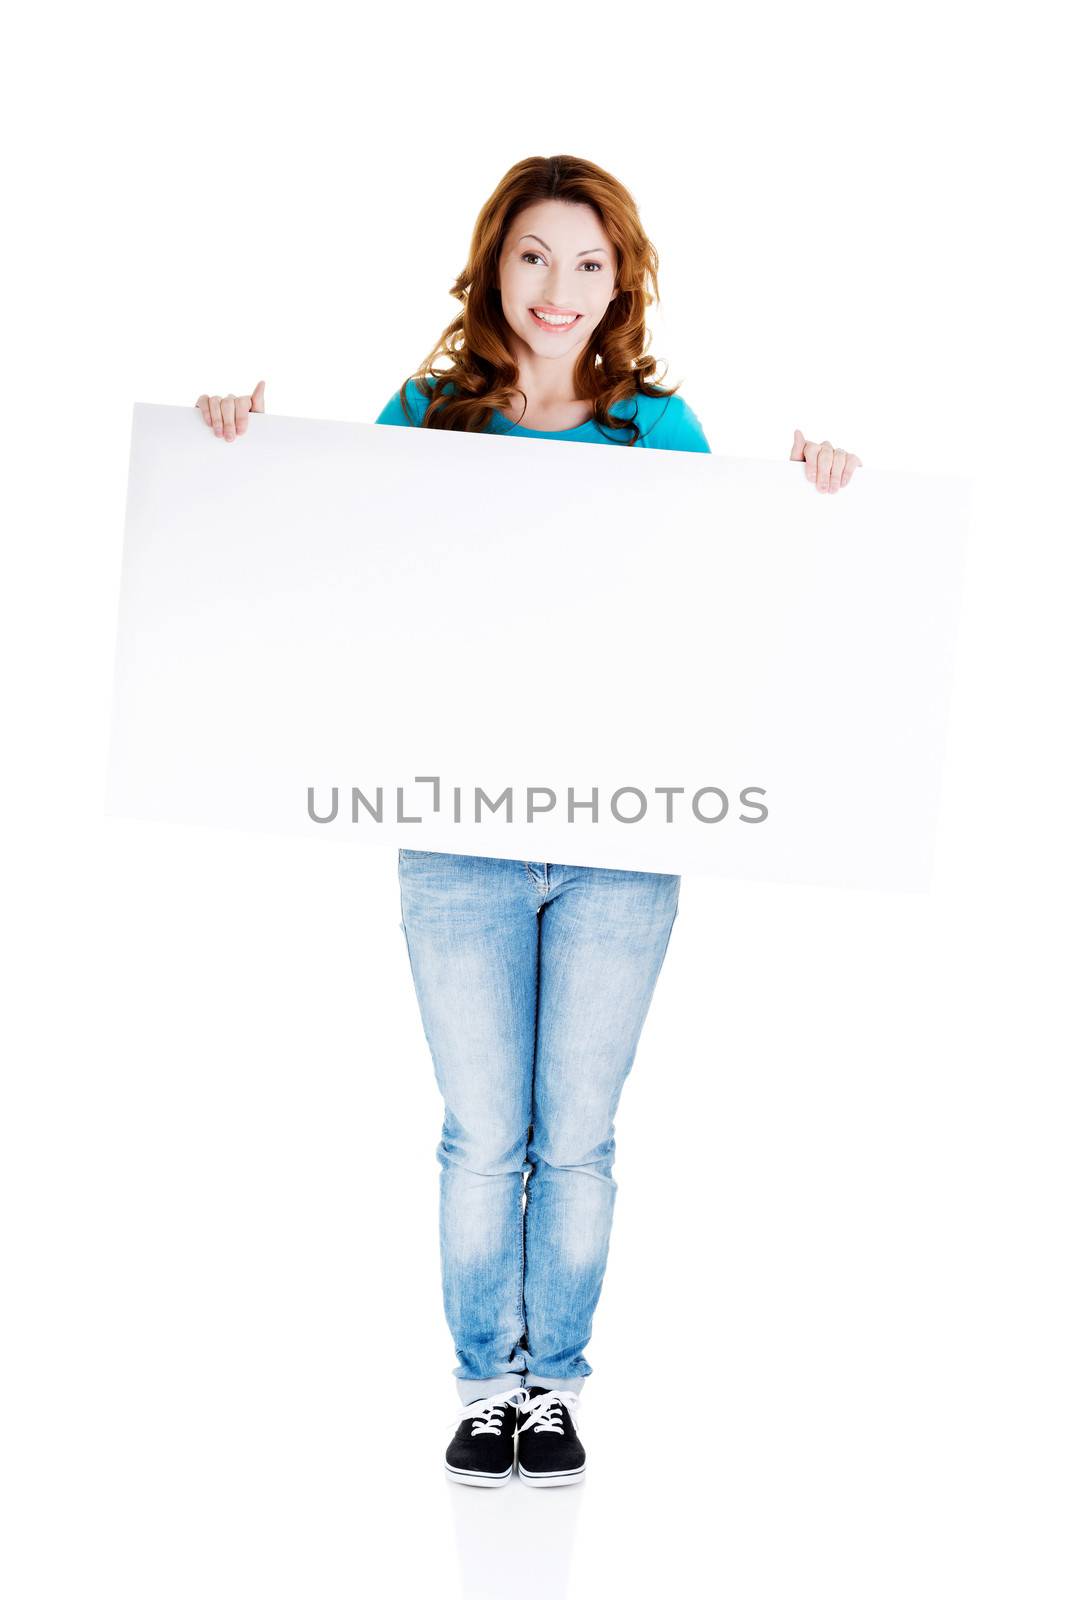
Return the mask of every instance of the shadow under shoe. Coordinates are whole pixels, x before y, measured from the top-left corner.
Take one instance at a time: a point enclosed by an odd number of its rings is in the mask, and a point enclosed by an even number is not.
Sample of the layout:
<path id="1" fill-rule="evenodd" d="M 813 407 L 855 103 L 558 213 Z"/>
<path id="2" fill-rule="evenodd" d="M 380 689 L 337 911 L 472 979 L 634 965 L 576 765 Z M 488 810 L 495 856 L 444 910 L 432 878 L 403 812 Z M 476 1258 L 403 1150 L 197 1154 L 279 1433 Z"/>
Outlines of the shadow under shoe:
<path id="1" fill-rule="evenodd" d="M 526 1399 L 518 1404 L 521 1417 L 516 1437 L 518 1473 L 523 1482 L 533 1486 L 561 1486 L 582 1481 L 585 1474 L 586 1453 L 578 1437 L 572 1415 L 579 1402 L 579 1393 L 565 1388 L 551 1389 L 535 1386 L 526 1391 Z"/>
<path id="2" fill-rule="evenodd" d="M 455 1482 L 484 1487 L 503 1487 L 509 1482 L 513 1474 L 516 1430 L 520 1404 L 527 1398 L 527 1391 L 519 1385 L 512 1390 L 480 1398 L 464 1406 L 459 1415 L 459 1424 L 445 1454 L 445 1466 L 448 1476 Z"/>

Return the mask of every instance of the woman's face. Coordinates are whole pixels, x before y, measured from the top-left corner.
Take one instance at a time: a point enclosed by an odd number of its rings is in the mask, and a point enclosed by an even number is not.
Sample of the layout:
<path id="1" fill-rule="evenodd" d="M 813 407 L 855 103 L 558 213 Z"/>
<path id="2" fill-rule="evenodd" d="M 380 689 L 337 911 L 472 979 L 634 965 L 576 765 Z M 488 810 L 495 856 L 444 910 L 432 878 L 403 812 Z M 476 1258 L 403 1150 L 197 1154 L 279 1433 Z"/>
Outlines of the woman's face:
<path id="1" fill-rule="evenodd" d="M 546 200 L 530 205 L 515 217 L 502 248 L 497 271 L 504 315 L 513 333 L 537 357 L 576 356 L 595 329 L 618 292 L 614 287 L 617 265 L 615 252 L 594 209 L 586 203 Z M 569 320 L 554 326 L 538 319 L 535 311 L 566 315 Z"/>

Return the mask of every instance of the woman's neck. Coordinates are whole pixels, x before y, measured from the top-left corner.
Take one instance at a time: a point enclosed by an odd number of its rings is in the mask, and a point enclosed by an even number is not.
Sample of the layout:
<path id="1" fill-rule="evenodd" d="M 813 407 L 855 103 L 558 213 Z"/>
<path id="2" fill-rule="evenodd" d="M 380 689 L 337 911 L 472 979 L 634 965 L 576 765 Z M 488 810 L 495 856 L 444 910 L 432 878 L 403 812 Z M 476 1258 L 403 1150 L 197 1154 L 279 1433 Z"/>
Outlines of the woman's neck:
<path id="1" fill-rule="evenodd" d="M 526 397 L 528 411 L 543 414 L 558 412 L 589 403 L 580 400 L 576 394 L 574 379 L 577 357 L 569 361 L 553 360 L 537 356 L 525 345 L 511 350 L 518 369 L 517 386 Z"/>

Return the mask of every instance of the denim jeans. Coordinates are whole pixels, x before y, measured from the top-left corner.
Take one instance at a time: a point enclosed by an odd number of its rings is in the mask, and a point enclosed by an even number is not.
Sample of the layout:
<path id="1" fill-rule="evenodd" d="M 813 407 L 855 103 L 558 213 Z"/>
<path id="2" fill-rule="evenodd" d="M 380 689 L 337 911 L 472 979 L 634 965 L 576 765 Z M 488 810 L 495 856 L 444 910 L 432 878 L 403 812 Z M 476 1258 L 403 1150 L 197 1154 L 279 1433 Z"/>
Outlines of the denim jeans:
<path id="1" fill-rule="evenodd" d="M 632 1064 L 677 913 L 681 877 L 675 875 L 401 849 L 398 861 L 402 919 L 421 1017 L 445 1111 L 440 1145 L 440 1250 L 445 1313 L 459 1363 L 453 1372 L 463 1402 L 519 1385 L 579 1390 L 592 1369 L 584 1354 L 604 1276 L 615 1197 L 613 1117 Z"/>

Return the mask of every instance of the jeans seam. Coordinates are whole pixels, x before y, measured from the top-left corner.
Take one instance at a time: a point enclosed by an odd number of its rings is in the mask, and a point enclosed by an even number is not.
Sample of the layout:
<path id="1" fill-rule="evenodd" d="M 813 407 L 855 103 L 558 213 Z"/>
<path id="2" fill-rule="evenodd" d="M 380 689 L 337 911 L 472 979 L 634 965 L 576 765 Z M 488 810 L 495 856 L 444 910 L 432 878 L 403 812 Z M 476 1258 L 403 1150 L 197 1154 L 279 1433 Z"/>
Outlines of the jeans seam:
<path id="1" fill-rule="evenodd" d="M 525 1333 L 524 1294 L 525 1249 L 524 1244 L 524 1185 L 521 1181 L 518 1192 L 517 1221 L 516 1235 L 518 1247 L 517 1253 L 518 1265 L 515 1317 L 519 1325 L 516 1341 L 517 1346 Z"/>

